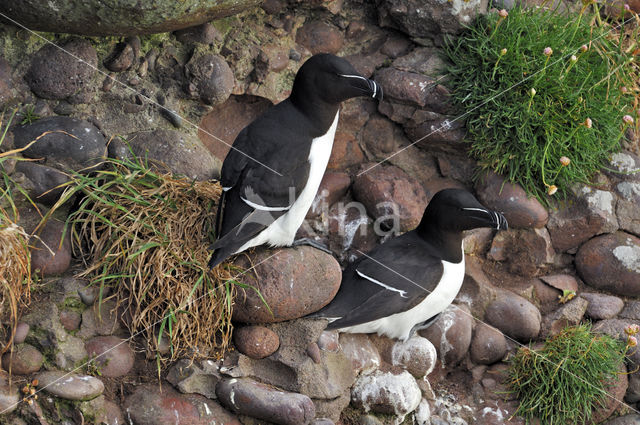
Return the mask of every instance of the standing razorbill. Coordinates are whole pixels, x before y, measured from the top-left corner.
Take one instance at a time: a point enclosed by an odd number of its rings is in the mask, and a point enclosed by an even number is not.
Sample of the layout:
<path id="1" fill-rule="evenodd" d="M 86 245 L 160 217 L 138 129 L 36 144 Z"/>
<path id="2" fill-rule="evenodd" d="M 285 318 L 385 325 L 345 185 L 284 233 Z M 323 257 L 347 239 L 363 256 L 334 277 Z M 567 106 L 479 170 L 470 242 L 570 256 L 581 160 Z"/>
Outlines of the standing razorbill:
<path id="1" fill-rule="evenodd" d="M 343 275 L 341 286 L 335 297 L 327 306 L 310 316 L 331 320 L 327 329 L 337 329 L 342 332 L 359 333 L 376 333 L 390 337 L 406 340 L 417 330 L 426 326 L 453 301 L 463 282 L 465 270 L 461 231 L 484 227 L 507 229 L 507 222 L 502 214 L 487 209 L 479 203 L 471 193 L 458 189 L 446 189 L 437 193 L 429 203 L 417 228 L 380 245 L 348 266 Z"/>
<path id="2" fill-rule="evenodd" d="M 346 60 L 329 54 L 317 54 L 307 60 L 297 72 L 290 97 L 272 107 L 241 131 L 224 161 L 221 173 L 222 194 L 219 202 L 215 241 L 209 267 L 213 268 L 232 255 L 262 244 L 273 246 L 288 246 L 294 243 L 295 235 L 314 199 L 329 160 L 338 121 L 340 103 L 350 98 L 361 96 L 382 97 L 382 90 L 377 83 L 360 75 Z"/>

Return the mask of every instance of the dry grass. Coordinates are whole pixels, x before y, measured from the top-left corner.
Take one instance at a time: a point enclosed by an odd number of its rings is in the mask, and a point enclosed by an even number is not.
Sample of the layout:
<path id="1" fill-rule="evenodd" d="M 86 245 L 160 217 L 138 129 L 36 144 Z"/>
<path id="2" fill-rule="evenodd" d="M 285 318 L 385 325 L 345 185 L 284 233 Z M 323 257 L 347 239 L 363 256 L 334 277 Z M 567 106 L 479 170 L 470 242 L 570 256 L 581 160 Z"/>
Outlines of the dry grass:
<path id="1" fill-rule="evenodd" d="M 9 159 L 17 158 L 16 154 L 21 150 L 0 152 L 0 324 L 0 340 L 5 342 L 1 349 L 0 353 L 4 353 L 12 344 L 16 326 L 21 309 L 27 306 L 30 300 L 30 292 L 32 280 L 30 271 L 29 236 L 22 228 L 15 223 L 18 219 L 17 209 L 13 200 L 14 184 L 4 170 L 3 163 Z M 0 135 L 0 148 L 3 142 L 12 119 L 12 115 Z M 0 119 L 0 129 L 2 125 L 4 115 Z M 2 205 L 8 206 L 9 212 Z"/>
<path id="2" fill-rule="evenodd" d="M 80 198 L 78 206 L 69 217 L 74 253 L 83 259 L 87 269 L 81 273 L 101 288 L 100 299 L 106 286 L 111 287 L 119 308 L 123 310 L 130 332 L 134 335 L 142 334 L 148 346 L 157 351 L 160 337 L 170 340 L 171 351 L 162 357 L 163 361 L 185 357 L 218 357 L 227 346 L 231 332 L 231 312 L 235 283 L 232 279 L 234 271 L 220 266 L 209 272 L 207 264 L 217 201 L 221 191 L 219 183 L 193 181 L 153 171 L 141 160 L 108 160 L 103 170 L 87 175 L 75 174 L 59 204 L 78 194 Z"/>

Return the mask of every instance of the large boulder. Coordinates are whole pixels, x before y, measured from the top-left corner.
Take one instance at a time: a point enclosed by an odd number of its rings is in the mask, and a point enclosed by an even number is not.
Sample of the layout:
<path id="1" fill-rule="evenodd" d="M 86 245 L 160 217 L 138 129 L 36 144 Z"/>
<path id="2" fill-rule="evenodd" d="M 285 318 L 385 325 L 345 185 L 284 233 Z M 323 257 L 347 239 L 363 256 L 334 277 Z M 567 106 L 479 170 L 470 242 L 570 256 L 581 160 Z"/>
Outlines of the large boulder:
<path id="1" fill-rule="evenodd" d="M 469 25 L 478 13 L 485 13 L 488 5 L 488 0 L 456 0 L 450 1 L 428 0 L 378 0 L 378 14 L 381 25 L 395 28 L 413 37 L 424 38 L 433 37 L 437 39 L 446 33 L 455 34 L 462 30 L 464 26 Z"/>
<path id="2" fill-rule="evenodd" d="M 341 280 L 341 270 L 337 261 L 327 253 L 307 246 L 296 248 L 286 248 L 274 252 L 260 250 L 254 255 L 251 263 L 242 255 L 235 263 L 245 270 L 255 264 L 255 275 L 252 270 L 238 278 L 247 288 L 238 291 L 232 318 L 236 321 L 246 323 L 271 323 L 299 318 L 316 311 L 328 304 L 338 291 Z"/>
<path id="3" fill-rule="evenodd" d="M 138 1 L 120 0 L 72 0 L 61 2 L 43 2 L 39 0 L 25 0 L 18 2 L 0 2 L 0 11 L 21 24 L 33 30 L 101 36 L 108 35 L 135 35 L 167 32 L 200 24 L 232 15 L 257 6 L 260 0 L 182 0 L 178 2 L 167 0 L 142 0 Z"/>
<path id="4" fill-rule="evenodd" d="M 26 148 L 33 140 L 38 140 L 22 152 L 26 157 L 39 159 L 45 158 L 45 164 L 66 171 L 73 170 L 78 171 L 95 165 L 101 161 L 107 152 L 107 141 L 102 133 L 92 124 L 84 120 L 60 116 L 55 116 L 40 119 L 31 124 L 17 126 L 13 130 L 15 148 Z"/>
<path id="5" fill-rule="evenodd" d="M 592 239 L 581 246 L 576 256 L 576 269 L 586 284 L 600 290 L 605 290 L 618 295 L 629 296 L 640 296 L 640 238 L 623 232 L 617 232 L 613 234 L 603 235 Z"/>

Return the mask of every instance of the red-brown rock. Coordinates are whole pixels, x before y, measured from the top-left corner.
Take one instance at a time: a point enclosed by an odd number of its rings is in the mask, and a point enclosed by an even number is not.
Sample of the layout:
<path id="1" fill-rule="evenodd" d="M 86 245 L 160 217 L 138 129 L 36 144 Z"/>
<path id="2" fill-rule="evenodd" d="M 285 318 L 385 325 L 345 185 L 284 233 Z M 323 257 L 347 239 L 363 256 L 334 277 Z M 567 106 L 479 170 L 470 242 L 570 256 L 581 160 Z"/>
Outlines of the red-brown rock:
<path id="1" fill-rule="evenodd" d="M 231 96 L 226 102 L 221 105 L 214 107 L 211 112 L 204 116 L 201 121 L 198 130 L 198 136 L 208 150 L 220 161 L 224 160 L 232 144 L 240 131 L 266 110 L 272 103 L 266 99 L 252 96 Z"/>
<path id="2" fill-rule="evenodd" d="M 626 296 L 640 296 L 640 238 L 623 232 L 595 237 L 581 246 L 576 256 L 575 262 L 577 271 L 586 284 L 597 289 L 608 291 L 615 294 Z"/>
<path id="3" fill-rule="evenodd" d="M 510 228 L 527 228 L 534 227 L 539 228 L 544 226 L 548 219 L 548 213 L 544 207 L 534 198 L 529 198 L 526 194 L 524 190 L 520 185 L 506 182 L 503 176 L 491 172 L 484 175 L 476 184 L 476 191 L 480 202 L 487 207 L 502 212 L 507 220 Z"/>
<path id="4" fill-rule="evenodd" d="M 125 400 L 124 407 L 128 415 L 136 425 L 156 425 L 163 424 L 194 425 L 210 425 L 214 423 L 218 425 L 242 425 L 237 417 L 226 410 L 216 402 L 195 394 L 180 394 L 169 385 L 163 385 L 161 389 L 156 383 L 152 385 L 141 385 Z"/>
<path id="5" fill-rule="evenodd" d="M 249 357 L 256 359 L 260 359 L 268 356 L 274 353 L 278 348 L 280 343 L 277 334 L 268 328 L 261 326 L 247 326 L 234 329 L 233 338 L 236 349 L 241 353 Z"/>
<path id="6" fill-rule="evenodd" d="M 492 302 L 486 309 L 485 318 L 488 324 L 492 325 L 508 336 L 523 342 L 527 342 L 538 336 L 541 326 L 541 316 L 540 312 L 534 305 L 524 298 L 512 293 L 508 291 L 503 291 L 498 297 L 498 299 Z"/>
<path id="7" fill-rule="evenodd" d="M 308 396 L 301 394 L 280 391 L 279 389 L 246 378 L 244 379 L 233 379 L 220 381 L 216 387 L 216 394 L 221 403 L 234 412 L 240 414 L 284 425 L 308 425 L 315 416 L 315 406 Z"/>
<path id="8" fill-rule="evenodd" d="M 503 334 L 499 330 L 484 323 L 481 323 L 476 326 L 470 348 L 471 359 L 474 363 L 481 364 L 492 364 L 502 359 L 506 353 L 507 347 L 506 340 Z"/>
<path id="9" fill-rule="evenodd" d="M 303 246 L 298 248 L 286 248 L 275 251 L 257 250 L 251 257 L 251 264 L 256 264 L 255 273 L 251 272 L 245 274 L 238 279 L 251 287 L 244 289 L 239 289 L 235 299 L 236 304 L 233 313 L 233 320 L 245 323 L 270 323 L 298 318 L 316 311 L 326 305 L 336 294 L 341 281 L 341 270 L 337 261 L 330 255 L 311 247 Z M 251 267 L 247 258 L 242 255 L 236 262 L 243 270 Z M 272 314 L 255 291 L 260 291 Z"/>
<path id="10" fill-rule="evenodd" d="M 338 131 L 335 136 L 332 152 L 327 167 L 330 170 L 343 170 L 351 166 L 359 164 L 363 162 L 365 158 L 361 148 L 352 133 L 346 132 Z"/>
<path id="11" fill-rule="evenodd" d="M 90 358 L 95 358 L 95 363 L 100 366 L 101 375 L 107 377 L 117 377 L 125 375 L 131 370 L 134 362 L 134 353 L 126 341 L 114 336 L 100 336 L 91 339 L 85 343 L 85 347 Z"/>
<path id="12" fill-rule="evenodd" d="M 419 224 L 427 204 L 427 198 L 419 182 L 396 166 L 383 166 L 379 165 L 361 174 L 356 178 L 352 188 L 355 199 L 364 204 L 369 214 L 377 219 L 381 219 L 388 228 L 394 228 L 393 216 L 397 217 L 399 228 L 394 230 L 402 232 L 414 229 Z M 370 167 L 365 165 L 362 169 L 366 170 Z"/>
<path id="13" fill-rule="evenodd" d="M 44 357 L 40 351 L 31 345 L 25 343 L 23 344 L 18 344 L 13 347 L 13 350 L 6 353 L 2 356 L 2 365 L 4 370 L 9 371 L 14 374 L 23 375 L 30 374 L 39 371 L 44 361 Z"/>
<path id="14" fill-rule="evenodd" d="M 345 195 L 351 183 L 351 179 L 348 174 L 341 172 L 326 172 L 320 184 L 318 191 L 310 209 L 307 214 L 307 218 L 313 218 L 323 213 L 328 214 L 329 208 L 336 202 Z"/>
<path id="15" fill-rule="evenodd" d="M 336 27 L 330 24 L 320 21 L 313 21 L 306 24 L 297 31 L 296 42 L 308 48 L 313 54 L 322 53 L 330 53 L 335 54 L 342 48 L 344 37 L 343 33 Z"/>
<path id="16" fill-rule="evenodd" d="M 31 267 L 32 271 L 39 271 L 40 276 L 61 274 L 67 270 L 71 261 L 71 249 L 70 238 L 64 227 L 64 223 L 54 219 L 49 219 L 40 232 L 31 238 Z"/>
<path id="17" fill-rule="evenodd" d="M 420 335 L 428 339 L 435 347 L 438 353 L 438 358 L 445 366 L 454 366 L 463 359 L 469 348 L 472 336 L 474 320 L 468 308 L 464 305 L 451 305 L 443 312 L 439 316 L 434 323 L 424 330 L 419 331 Z"/>

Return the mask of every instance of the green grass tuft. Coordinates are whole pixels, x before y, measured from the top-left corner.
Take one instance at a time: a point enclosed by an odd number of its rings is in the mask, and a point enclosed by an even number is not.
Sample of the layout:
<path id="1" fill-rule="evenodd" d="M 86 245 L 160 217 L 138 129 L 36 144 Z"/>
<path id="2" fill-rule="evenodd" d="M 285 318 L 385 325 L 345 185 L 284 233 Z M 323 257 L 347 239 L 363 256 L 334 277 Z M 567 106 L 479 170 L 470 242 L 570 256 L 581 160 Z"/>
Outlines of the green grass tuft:
<path id="1" fill-rule="evenodd" d="M 590 325 L 581 325 L 576 327 L 567 328 L 558 335 L 547 340 L 542 349 L 520 348 L 511 362 L 509 373 L 511 390 L 515 393 L 520 402 L 517 414 L 522 416 L 529 422 L 536 416 L 543 424 L 558 425 L 588 423 L 594 409 L 607 403 L 607 384 L 615 380 L 620 367 L 624 360 L 626 348 L 623 343 L 606 335 L 591 333 Z"/>
<path id="2" fill-rule="evenodd" d="M 633 45 L 625 50 L 621 47 L 625 30 L 615 31 L 586 6 L 580 14 L 563 14 L 540 8 L 527 9 L 513 8 L 505 18 L 493 13 L 480 17 L 457 39 L 446 44 L 445 54 L 451 64 L 448 70 L 453 98 L 461 114 L 465 114 L 471 153 L 478 161 L 482 169 L 490 169 L 507 176 L 510 181 L 519 183 L 530 194 L 547 204 L 549 188 L 555 185 L 561 194 L 566 192 L 574 182 L 588 182 L 612 152 L 617 151 L 625 128 L 623 116 L 632 112 L 635 92 L 632 76 L 635 71 Z M 559 160 L 564 156 L 570 160 L 570 164 L 564 167 Z M 543 54 L 546 47 L 552 48 L 552 55 Z M 591 129 L 585 123 L 588 117 L 592 123 Z"/>

